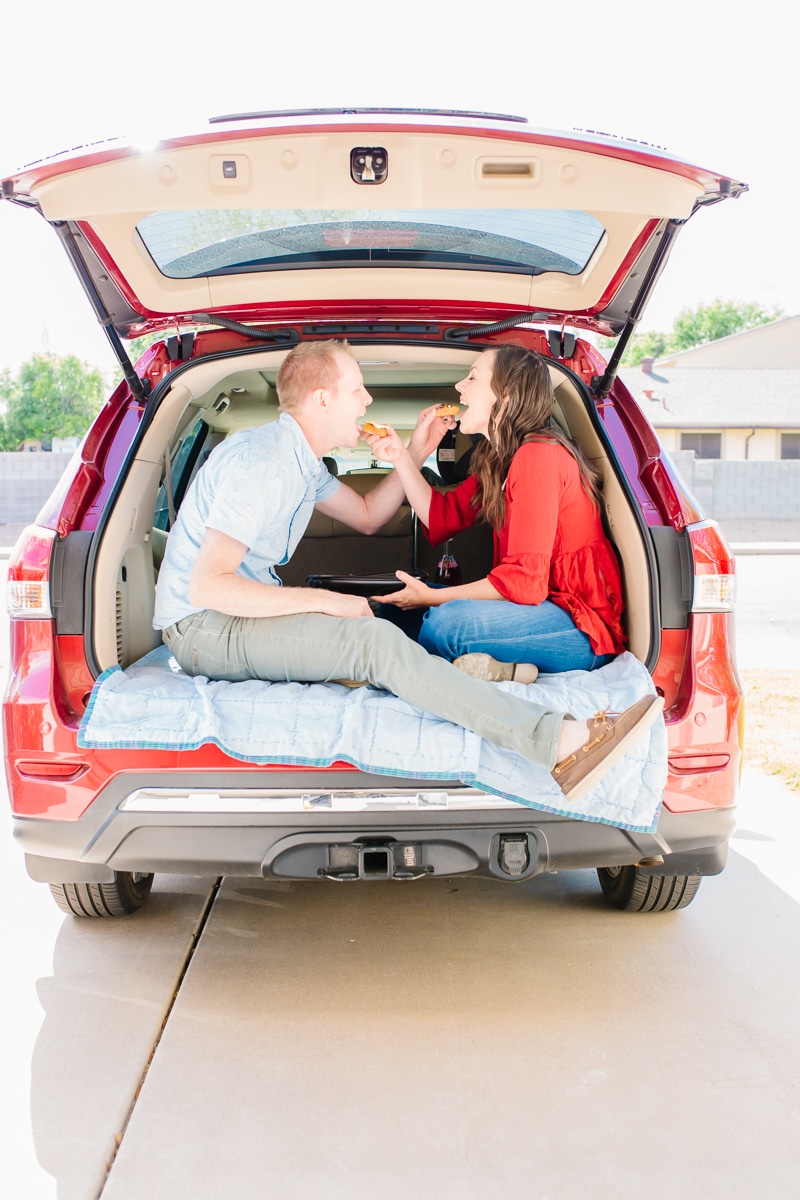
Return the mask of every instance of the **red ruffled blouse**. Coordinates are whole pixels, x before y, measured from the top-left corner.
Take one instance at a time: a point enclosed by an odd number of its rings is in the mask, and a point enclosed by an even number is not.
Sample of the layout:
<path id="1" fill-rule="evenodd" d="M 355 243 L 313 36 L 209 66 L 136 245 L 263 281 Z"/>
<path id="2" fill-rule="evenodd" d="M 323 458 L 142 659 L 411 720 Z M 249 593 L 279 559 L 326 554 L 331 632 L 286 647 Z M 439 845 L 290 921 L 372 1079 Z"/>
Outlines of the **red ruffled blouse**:
<path id="1" fill-rule="evenodd" d="M 613 547 L 605 535 L 598 509 L 583 487 L 578 464 L 571 454 L 556 442 L 523 442 L 511 461 L 505 486 L 506 516 L 502 530 L 494 532 L 494 564 L 488 578 L 503 598 L 518 604 L 535 605 L 547 599 L 570 613 L 577 627 L 588 636 L 596 655 L 621 653 L 626 639 L 622 629 L 622 586 L 619 566 Z M 437 545 L 476 522 L 480 512 L 469 505 L 477 490 L 477 479 L 472 475 L 451 492 L 431 494 L 430 525 L 426 532 L 431 543 Z"/>

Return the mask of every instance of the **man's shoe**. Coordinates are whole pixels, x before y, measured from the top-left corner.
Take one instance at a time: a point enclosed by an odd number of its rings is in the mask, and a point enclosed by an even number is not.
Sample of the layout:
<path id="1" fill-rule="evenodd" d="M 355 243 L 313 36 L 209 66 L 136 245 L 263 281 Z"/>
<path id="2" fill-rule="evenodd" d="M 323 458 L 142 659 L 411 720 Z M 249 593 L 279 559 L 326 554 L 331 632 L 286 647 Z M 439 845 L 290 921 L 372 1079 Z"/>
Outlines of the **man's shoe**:
<path id="1" fill-rule="evenodd" d="M 533 683 L 538 676 L 538 668 L 533 664 L 501 662 L 486 653 L 476 652 L 460 656 L 454 660 L 453 665 L 463 673 L 482 680 L 495 682 L 504 681 L 513 681 L 524 684 Z"/>
<path id="2" fill-rule="evenodd" d="M 616 762 L 620 760 L 654 722 L 662 710 L 664 702 L 662 697 L 649 695 L 619 714 L 603 711 L 596 714 L 590 727 L 588 740 L 575 752 L 558 763 L 552 771 L 553 776 L 568 800 L 577 800 L 593 788 Z"/>

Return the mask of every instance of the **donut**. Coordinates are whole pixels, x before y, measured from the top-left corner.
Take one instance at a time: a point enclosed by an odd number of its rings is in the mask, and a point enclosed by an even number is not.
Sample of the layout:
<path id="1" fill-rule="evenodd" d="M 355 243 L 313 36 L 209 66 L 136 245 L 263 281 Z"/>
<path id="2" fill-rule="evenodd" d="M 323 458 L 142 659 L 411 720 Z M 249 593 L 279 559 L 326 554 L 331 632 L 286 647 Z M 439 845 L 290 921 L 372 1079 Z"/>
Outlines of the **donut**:
<path id="1" fill-rule="evenodd" d="M 388 432 L 385 426 L 378 426 L 371 422 L 366 422 L 363 426 L 361 432 L 368 435 L 376 435 L 382 438 L 388 437 Z"/>

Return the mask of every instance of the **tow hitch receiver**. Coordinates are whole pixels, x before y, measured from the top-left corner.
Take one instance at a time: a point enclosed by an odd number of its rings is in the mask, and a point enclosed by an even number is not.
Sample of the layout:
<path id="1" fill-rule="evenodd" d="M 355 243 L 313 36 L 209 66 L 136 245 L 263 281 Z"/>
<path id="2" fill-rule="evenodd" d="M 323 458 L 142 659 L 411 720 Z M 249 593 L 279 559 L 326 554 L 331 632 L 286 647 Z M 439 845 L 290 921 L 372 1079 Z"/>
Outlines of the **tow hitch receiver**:
<path id="1" fill-rule="evenodd" d="M 333 845 L 329 846 L 329 864 L 318 869 L 318 875 L 331 880 L 342 882 L 361 880 L 381 880 L 394 879 L 402 881 L 418 879 L 433 873 L 433 866 L 422 864 L 422 846 L 418 843 L 385 842 L 380 843 Z"/>

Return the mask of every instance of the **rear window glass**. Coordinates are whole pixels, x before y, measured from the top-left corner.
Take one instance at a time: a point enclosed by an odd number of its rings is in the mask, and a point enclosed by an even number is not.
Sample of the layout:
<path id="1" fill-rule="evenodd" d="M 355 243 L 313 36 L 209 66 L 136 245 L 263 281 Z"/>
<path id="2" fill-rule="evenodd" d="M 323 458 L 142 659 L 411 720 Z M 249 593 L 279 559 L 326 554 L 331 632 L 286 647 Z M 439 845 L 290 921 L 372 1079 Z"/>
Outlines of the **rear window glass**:
<path id="1" fill-rule="evenodd" d="M 605 231 L 598 219 L 583 211 L 506 209 L 398 210 L 222 210 L 157 211 L 142 220 L 136 228 L 159 270 L 169 278 L 195 278 L 209 275 L 320 266 L 417 263 L 465 268 L 513 271 L 535 274 L 552 271 L 574 275 L 583 271 Z"/>

